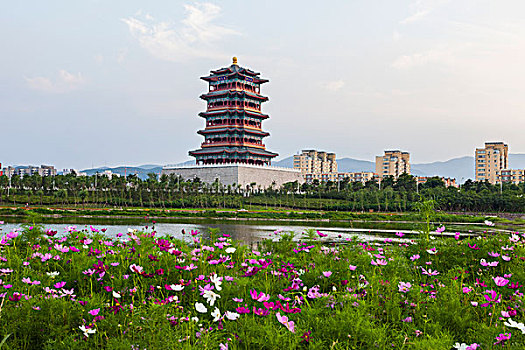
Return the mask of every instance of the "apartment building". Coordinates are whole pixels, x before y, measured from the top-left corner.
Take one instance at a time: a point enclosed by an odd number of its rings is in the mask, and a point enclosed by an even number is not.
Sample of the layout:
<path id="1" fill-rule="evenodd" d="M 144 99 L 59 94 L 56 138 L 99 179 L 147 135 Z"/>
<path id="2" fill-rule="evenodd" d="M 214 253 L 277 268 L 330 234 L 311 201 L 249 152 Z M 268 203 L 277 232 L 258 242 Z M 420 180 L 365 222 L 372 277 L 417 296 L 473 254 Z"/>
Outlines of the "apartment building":
<path id="1" fill-rule="evenodd" d="M 525 169 L 503 169 L 496 172 L 496 183 L 512 183 L 518 185 L 525 182 Z"/>
<path id="2" fill-rule="evenodd" d="M 340 181 L 344 181 L 347 177 L 350 182 L 362 182 L 363 184 L 369 181 L 377 178 L 377 174 L 370 172 L 342 172 L 338 173 L 323 173 L 319 174 L 309 173 L 305 174 L 305 182 L 311 184 L 314 180 L 318 180 L 321 182 L 334 181 L 332 182 Z"/>
<path id="3" fill-rule="evenodd" d="M 302 150 L 301 154 L 294 155 L 293 168 L 301 171 L 302 175 L 309 174 L 322 174 L 337 173 L 338 169 L 337 166 L 336 157 L 335 153 L 329 153 L 321 151 L 313 150 Z"/>
<path id="4" fill-rule="evenodd" d="M 6 176 L 11 177 L 17 175 L 22 177 L 27 175 L 31 175 L 38 174 L 41 176 L 56 176 L 57 172 L 54 166 L 42 165 L 40 167 L 34 166 L 15 167 L 9 166 L 3 170 Z"/>
<path id="5" fill-rule="evenodd" d="M 497 173 L 505 169 L 508 169 L 508 145 L 502 142 L 486 142 L 484 148 L 476 148 L 475 153 L 475 175 L 476 181 L 487 181 L 494 185 L 497 181 Z"/>
<path id="6" fill-rule="evenodd" d="M 445 187 L 450 187 L 450 186 L 458 188 L 459 186 L 460 185 L 456 183 L 456 179 L 455 178 L 445 177 L 439 177 L 440 181 L 441 179 L 445 185 Z M 421 185 L 425 183 L 432 177 L 422 176 L 417 176 L 416 179 L 418 185 Z"/>
<path id="7" fill-rule="evenodd" d="M 407 152 L 403 152 L 399 150 L 386 150 L 383 156 L 376 156 L 376 172 L 381 180 L 384 176 L 392 176 L 397 179 L 401 174 L 405 173 L 410 174 L 410 154 Z"/>

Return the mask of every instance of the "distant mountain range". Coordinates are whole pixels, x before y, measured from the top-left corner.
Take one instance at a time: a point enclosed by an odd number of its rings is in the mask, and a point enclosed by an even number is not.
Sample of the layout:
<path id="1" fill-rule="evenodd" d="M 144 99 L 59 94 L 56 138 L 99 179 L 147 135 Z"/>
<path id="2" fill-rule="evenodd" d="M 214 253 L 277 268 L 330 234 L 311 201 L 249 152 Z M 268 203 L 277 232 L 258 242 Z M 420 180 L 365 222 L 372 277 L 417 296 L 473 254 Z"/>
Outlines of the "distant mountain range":
<path id="1" fill-rule="evenodd" d="M 419 176 L 441 176 L 454 178 L 461 183 L 469 179 L 474 179 L 474 157 L 470 156 L 455 158 L 445 161 L 438 161 L 430 163 L 411 163 L 411 174 Z M 89 175 L 103 172 L 106 170 L 122 175 L 136 174 L 143 179 L 147 178 L 147 173 L 154 173 L 159 174 L 162 169 L 162 165 L 147 164 L 136 166 L 105 167 L 81 170 Z M 375 162 L 350 158 L 349 157 L 337 159 L 338 165 L 338 171 L 343 172 L 375 171 Z M 516 169 L 525 169 L 525 154 L 509 154 L 509 168 Z M 275 162 L 271 164 L 280 167 L 293 168 L 293 155 Z M 183 166 L 196 164 L 191 160 L 176 165 Z"/>

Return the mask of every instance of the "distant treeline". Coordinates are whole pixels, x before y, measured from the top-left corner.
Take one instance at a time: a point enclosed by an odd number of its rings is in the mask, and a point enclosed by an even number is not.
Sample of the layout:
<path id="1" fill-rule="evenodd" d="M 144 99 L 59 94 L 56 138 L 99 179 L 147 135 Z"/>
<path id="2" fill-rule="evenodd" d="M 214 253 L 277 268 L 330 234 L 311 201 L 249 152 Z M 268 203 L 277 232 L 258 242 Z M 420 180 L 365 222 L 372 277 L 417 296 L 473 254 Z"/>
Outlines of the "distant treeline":
<path id="1" fill-rule="evenodd" d="M 308 184 L 288 183 L 279 188 L 274 187 L 263 190 L 255 181 L 248 186 L 234 185 L 225 186 L 218 182 L 210 184 L 201 182 L 198 178 L 193 181 L 186 181 L 174 175 L 163 175 L 159 178 L 154 174 L 149 174 L 147 179 L 142 180 L 135 175 L 109 178 L 105 175 L 91 176 L 60 175 L 53 177 L 44 177 L 37 174 L 21 178 L 14 175 L 10 180 L 5 176 L 0 176 L 0 204 L 91 207 L 118 207 L 127 208 L 134 207 L 157 208 L 225 208 L 250 209 L 257 207 L 350 211 L 404 212 L 416 210 L 418 202 L 422 199 L 434 199 L 437 209 L 448 211 L 491 212 L 525 212 L 525 186 L 512 184 L 492 185 L 487 182 L 475 182 L 468 180 L 459 188 L 447 187 L 438 177 L 432 178 L 417 187 L 415 177 L 403 173 L 397 180 L 391 177 L 384 178 L 380 185 L 373 180 L 366 183 L 344 181 Z"/>

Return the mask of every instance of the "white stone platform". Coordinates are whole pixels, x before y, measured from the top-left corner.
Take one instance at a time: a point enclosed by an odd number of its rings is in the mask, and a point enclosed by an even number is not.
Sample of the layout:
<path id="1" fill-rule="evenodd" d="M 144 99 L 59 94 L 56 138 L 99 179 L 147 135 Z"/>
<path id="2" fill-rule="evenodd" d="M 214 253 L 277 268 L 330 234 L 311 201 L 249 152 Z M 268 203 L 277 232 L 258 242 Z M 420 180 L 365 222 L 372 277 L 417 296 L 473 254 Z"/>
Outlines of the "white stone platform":
<path id="1" fill-rule="evenodd" d="M 245 189 L 247 185 L 255 182 L 257 187 L 264 189 L 270 187 L 273 183 L 275 188 L 281 187 L 284 183 L 297 181 L 304 184 L 304 179 L 300 171 L 289 168 L 267 166 L 263 166 L 232 164 L 226 164 L 224 165 L 205 165 L 183 166 L 174 166 L 168 165 L 163 167 L 162 174 L 176 174 L 180 176 L 185 180 L 192 180 L 197 177 L 203 182 L 212 183 L 218 179 L 220 183 L 226 186 L 236 184 L 240 185 Z"/>

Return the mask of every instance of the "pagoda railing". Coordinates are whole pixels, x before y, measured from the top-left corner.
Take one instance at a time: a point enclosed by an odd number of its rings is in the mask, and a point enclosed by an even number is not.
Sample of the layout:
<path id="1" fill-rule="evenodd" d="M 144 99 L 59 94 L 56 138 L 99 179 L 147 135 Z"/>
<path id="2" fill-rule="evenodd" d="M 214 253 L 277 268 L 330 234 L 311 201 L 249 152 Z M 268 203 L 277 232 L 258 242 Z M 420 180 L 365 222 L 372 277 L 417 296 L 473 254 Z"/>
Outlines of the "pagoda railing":
<path id="1" fill-rule="evenodd" d="M 248 142 L 236 142 L 233 141 L 229 142 L 207 142 L 209 143 L 203 142 L 200 146 L 204 148 L 207 147 L 212 147 L 231 146 L 243 146 L 254 147 L 258 148 L 265 149 L 265 144 L 260 143 L 260 144 Z"/>

